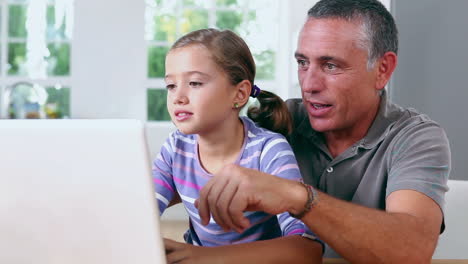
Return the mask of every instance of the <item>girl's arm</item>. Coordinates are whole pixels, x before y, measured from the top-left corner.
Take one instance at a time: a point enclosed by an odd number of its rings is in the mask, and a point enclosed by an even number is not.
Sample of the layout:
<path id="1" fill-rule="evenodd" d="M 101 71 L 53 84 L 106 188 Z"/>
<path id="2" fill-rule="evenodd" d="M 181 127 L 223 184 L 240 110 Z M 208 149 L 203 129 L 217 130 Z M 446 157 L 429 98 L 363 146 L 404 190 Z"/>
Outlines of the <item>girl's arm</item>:
<path id="1" fill-rule="evenodd" d="M 167 208 L 168 208 L 174 205 L 178 204 L 182 202 L 180 196 L 177 192 L 175 192 L 173 197 L 169 204 L 168 204 Z"/>
<path id="2" fill-rule="evenodd" d="M 227 246 L 213 247 L 201 247 L 177 242 L 167 239 L 164 241 L 167 254 L 166 255 L 168 264 L 175 263 L 212 264 L 216 264 L 220 263 L 224 264 L 253 263 L 259 264 L 264 263 L 306 263 L 311 264 L 318 263 L 322 263 L 322 245 L 316 241 L 308 239 L 298 235 L 283 237 L 274 239 Z"/>
<path id="3" fill-rule="evenodd" d="M 155 193 L 157 198 L 158 208 L 161 215 L 165 209 L 171 206 L 180 202 L 180 198 L 177 194 L 176 188 L 173 180 L 172 163 L 174 151 L 173 150 L 173 144 L 170 142 L 174 142 L 174 140 L 170 138 L 174 136 L 172 134 L 166 141 L 161 148 L 161 150 L 153 162 L 152 171 L 153 180 Z"/>

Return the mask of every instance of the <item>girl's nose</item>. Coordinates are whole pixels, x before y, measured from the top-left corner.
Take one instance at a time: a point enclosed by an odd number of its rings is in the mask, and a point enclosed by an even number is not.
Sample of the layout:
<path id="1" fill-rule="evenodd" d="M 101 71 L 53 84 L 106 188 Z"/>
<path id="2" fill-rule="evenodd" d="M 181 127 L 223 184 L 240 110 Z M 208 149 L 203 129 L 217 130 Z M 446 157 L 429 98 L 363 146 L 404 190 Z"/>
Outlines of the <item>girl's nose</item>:
<path id="1" fill-rule="evenodd" d="M 176 88 L 176 90 L 173 95 L 174 95 L 173 103 L 176 104 L 187 104 L 189 101 L 186 90 L 184 87 L 179 86 L 179 87 Z"/>

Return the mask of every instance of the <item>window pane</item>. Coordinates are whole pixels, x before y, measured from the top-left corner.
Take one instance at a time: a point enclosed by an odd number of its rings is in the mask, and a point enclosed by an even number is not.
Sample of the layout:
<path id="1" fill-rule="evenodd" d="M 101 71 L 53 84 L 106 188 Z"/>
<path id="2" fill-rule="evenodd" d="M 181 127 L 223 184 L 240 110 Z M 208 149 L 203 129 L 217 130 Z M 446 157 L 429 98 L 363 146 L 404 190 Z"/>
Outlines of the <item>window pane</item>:
<path id="1" fill-rule="evenodd" d="M 181 23 L 181 34 L 185 34 L 192 31 L 208 27 L 208 11 L 204 10 L 197 10 L 185 9 L 182 16 Z"/>
<path id="2" fill-rule="evenodd" d="M 183 6 L 190 7 L 195 7 L 209 8 L 210 6 L 210 1 L 204 0 L 183 0 L 182 2 Z"/>
<path id="3" fill-rule="evenodd" d="M 170 43 L 174 42 L 176 38 L 176 19 L 174 15 L 165 14 L 160 16 L 155 16 L 155 33 L 154 40 L 162 41 L 166 41 Z"/>
<path id="4" fill-rule="evenodd" d="M 256 64 L 256 79 L 263 79 L 272 80 L 274 79 L 275 69 L 275 54 L 272 50 L 267 50 L 257 54 L 253 54 Z"/>
<path id="5" fill-rule="evenodd" d="M 56 20 L 55 15 L 55 7 L 49 5 L 47 8 L 47 31 L 46 35 L 48 40 L 61 39 L 66 39 L 65 33 L 66 23 L 66 19 L 64 19 L 64 21 L 58 29 L 55 28 L 55 24 Z"/>
<path id="6" fill-rule="evenodd" d="M 56 87 L 47 87 L 46 90 L 48 95 L 44 110 L 47 118 L 70 118 L 70 89 L 58 86 Z"/>
<path id="7" fill-rule="evenodd" d="M 170 116 L 167 110 L 166 98 L 167 96 L 167 90 L 163 89 L 147 89 L 147 105 L 148 121 L 171 121 Z"/>
<path id="8" fill-rule="evenodd" d="M 169 49 L 168 47 L 162 46 L 154 46 L 149 48 L 148 57 L 148 77 L 153 78 L 163 78 L 165 74 L 165 57 Z"/>
<path id="9" fill-rule="evenodd" d="M 8 75 L 25 75 L 25 71 L 26 51 L 26 44 L 24 43 L 9 43 L 8 46 L 8 66 L 7 64 L 8 70 Z"/>
<path id="10" fill-rule="evenodd" d="M 239 5 L 237 0 L 216 0 L 216 5 L 219 6 L 237 6 Z"/>
<path id="11" fill-rule="evenodd" d="M 229 11 L 217 11 L 216 14 L 217 19 L 216 23 L 216 27 L 220 29 L 229 29 L 233 31 L 238 33 L 238 29 L 243 21 L 242 17 L 243 17 L 242 13 L 241 12 Z"/>
<path id="12" fill-rule="evenodd" d="M 9 37 L 12 37 L 25 38 L 27 35 L 25 24 L 26 20 L 26 14 L 27 6 L 25 5 L 9 5 L 8 8 L 8 33 Z"/>
<path id="13" fill-rule="evenodd" d="M 46 58 L 48 65 L 48 74 L 52 76 L 60 76 L 69 75 L 70 61 L 70 44 L 66 43 L 53 43 L 48 45 L 49 53 L 50 51 L 50 57 Z"/>

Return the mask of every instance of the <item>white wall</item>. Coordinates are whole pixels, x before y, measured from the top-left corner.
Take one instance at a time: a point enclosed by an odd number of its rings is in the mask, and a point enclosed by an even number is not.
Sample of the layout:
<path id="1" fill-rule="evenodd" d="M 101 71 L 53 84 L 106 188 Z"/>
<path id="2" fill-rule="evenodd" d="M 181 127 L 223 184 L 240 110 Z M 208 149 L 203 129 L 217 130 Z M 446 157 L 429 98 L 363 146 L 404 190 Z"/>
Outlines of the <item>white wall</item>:
<path id="1" fill-rule="evenodd" d="M 146 90 L 144 83 L 146 76 L 146 48 L 144 38 L 144 16 L 145 6 L 144 1 L 122 0 L 76 0 L 75 5 L 75 23 L 72 47 L 71 73 L 72 77 L 71 106 L 71 113 L 73 118 L 133 118 L 146 120 Z"/>

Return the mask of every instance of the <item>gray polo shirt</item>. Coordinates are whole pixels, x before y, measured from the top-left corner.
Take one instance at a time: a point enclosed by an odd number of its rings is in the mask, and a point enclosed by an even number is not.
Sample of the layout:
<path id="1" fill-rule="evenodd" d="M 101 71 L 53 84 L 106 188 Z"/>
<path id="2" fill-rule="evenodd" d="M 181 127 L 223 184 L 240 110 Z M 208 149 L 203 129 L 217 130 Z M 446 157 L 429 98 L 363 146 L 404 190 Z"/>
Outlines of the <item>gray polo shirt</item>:
<path id="1" fill-rule="evenodd" d="M 294 125 L 293 132 L 289 139 L 299 164 L 302 176 L 305 182 L 314 186 L 322 191 L 340 199 L 373 208 L 385 210 L 385 199 L 391 193 L 398 190 L 406 189 L 415 190 L 424 194 L 431 198 L 443 209 L 445 193 L 448 189 L 447 184 L 450 168 L 450 151 L 447 137 L 443 129 L 435 122 L 425 115 L 419 113 L 412 109 L 405 109 L 388 101 L 385 92 L 381 95 L 381 101 L 378 113 L 366 136 L 334 159 L 328 150 L 322 134 L 312 129 L 305 109 L 300 99 L 291 99 L 286 102 L 293 118 Z M 338 257 L 338 255 L 326 245 L 325 257 Z"/>

